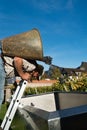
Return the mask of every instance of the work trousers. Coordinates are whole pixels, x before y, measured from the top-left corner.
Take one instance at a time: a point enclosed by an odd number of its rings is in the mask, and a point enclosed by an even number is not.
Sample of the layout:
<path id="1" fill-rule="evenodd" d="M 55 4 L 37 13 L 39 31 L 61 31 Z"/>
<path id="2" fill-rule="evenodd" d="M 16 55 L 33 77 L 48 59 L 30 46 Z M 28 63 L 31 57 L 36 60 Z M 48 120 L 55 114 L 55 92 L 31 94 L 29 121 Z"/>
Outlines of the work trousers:
<path id="1" fill-rule="evenodd" d="M 1 43 L 0 46 L 0 107 L 2 103 L 4 98 L 4 92 L 5 78 L 5 74 L 4 65 L 1 55 L 2 51 L 1 53 Z"/>

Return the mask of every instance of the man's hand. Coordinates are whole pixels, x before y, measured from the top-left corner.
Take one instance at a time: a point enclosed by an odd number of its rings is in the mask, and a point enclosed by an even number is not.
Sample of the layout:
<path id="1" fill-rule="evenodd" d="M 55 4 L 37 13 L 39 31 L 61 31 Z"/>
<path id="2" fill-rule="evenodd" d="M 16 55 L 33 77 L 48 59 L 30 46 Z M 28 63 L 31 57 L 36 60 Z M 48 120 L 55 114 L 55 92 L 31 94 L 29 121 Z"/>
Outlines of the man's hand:
<path id="1" fill-rule="evenodd" d="M 26 81 L 30 82 L 32 77 L 31 74 L 30 74 L 26 72 L 22 74 L 21 77 L 23 80 L 28 80 Z"/>

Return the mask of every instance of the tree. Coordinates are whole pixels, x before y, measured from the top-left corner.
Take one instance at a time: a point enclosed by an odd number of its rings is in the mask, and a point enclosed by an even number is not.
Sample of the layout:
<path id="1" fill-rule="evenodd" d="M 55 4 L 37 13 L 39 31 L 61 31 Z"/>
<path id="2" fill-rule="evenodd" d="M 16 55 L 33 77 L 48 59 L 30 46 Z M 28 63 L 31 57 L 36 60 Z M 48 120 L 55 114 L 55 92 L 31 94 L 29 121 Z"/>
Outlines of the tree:
<path id="1" fill-rule="evenodd" d="M 51 68 L 50 74 L 50 78 L 53 79 L 58 79 L 61 75 L 60 69 L 56 67 L 55 66 L 52 70 Z"/>

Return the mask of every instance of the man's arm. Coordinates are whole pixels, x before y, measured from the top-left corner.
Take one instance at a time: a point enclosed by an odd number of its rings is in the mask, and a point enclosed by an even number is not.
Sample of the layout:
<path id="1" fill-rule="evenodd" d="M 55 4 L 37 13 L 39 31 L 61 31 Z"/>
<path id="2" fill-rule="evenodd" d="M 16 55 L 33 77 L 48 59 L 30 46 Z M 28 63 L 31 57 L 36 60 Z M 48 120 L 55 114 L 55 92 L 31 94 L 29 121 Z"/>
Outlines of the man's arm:
<path id="1" fill-rule="evenodd" d="M 23 59 L 19 57 L 15 57 L 14 60 L 14 64 L 17 71 L 19 75 L 22 79 L 27 80 L 29 81 L 31 77 L 31 75 L 29 73 L 25 72 L 24 73 L 22 68 L 23 64 Z"/>

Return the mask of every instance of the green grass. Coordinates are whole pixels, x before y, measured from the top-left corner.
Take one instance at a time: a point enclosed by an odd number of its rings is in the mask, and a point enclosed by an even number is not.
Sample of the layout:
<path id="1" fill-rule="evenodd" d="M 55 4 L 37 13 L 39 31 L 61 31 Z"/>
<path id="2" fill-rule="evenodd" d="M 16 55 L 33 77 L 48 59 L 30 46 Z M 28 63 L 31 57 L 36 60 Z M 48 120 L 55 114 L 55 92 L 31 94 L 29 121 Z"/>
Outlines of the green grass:
<path id="1" fill-rule="evenodd" d="M 1 106 L 0 113 L 0 120 L 3 120 L 5 114 L 7 109 L 6 104 L 4 104 Z"/>
<path id="2" fill-rule="evenodd" d="M 16 113 L 11 124 L 10 130 L 26 130 L 25 122 L 24 121 L 18 113 L 17 111 Z M 7 105 L 5 104 L 4 103 L 1 107 L 0 114 L 0 125 L 2 121 L 3 120 L 7 109 Z"/>

